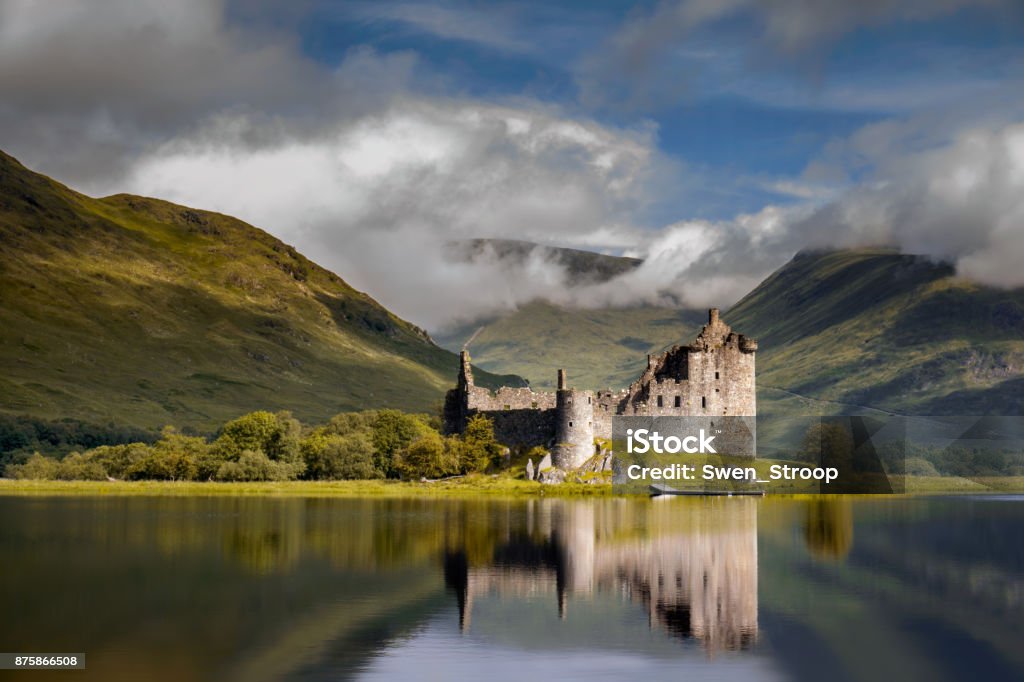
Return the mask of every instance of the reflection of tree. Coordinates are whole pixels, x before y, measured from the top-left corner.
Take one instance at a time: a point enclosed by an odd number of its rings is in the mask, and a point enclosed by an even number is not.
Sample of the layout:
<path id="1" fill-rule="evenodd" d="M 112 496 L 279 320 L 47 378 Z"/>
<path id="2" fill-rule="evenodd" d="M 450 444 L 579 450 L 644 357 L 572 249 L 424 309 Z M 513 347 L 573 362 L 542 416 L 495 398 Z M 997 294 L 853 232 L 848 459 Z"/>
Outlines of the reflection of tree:
<path id="1" fill-rule="evenodd" d="M 827 461 L 829 466 L 836 466 L 848 470 L 852 464 L 854 448 L 854 440 L 851 432 L 847 425 L 838 421 L 816 421 L 810 426 L 805 434 L 801 450 L 801 460 L 816 463 Z"/>
<path id="2" fill-rule="evenodd" d="M 812 555 L 818 558 L 830 560 L 842 560 L 848 553 L 853 543 L 853 532 L 852 509 L 850 500 L 845 498 L 824 498 L 808 501 L 806 511 L 807 513 L 804 530 L 807 546 Z"/>

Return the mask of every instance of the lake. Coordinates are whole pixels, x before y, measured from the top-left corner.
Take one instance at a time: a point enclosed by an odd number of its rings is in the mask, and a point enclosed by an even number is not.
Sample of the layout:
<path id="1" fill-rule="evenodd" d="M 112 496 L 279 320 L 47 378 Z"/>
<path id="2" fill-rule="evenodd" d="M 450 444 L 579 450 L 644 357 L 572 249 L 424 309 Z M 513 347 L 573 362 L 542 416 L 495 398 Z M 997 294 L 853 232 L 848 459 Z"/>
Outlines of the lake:
<path id="1" fill-rule="evenodd" d="M 2 673 L 31 679 L 152 680 L 389 680 L 690 679 L 747 680 L 1007 679 L 1024 677 L 1024 496 L 932 498 L 707 499 L 494 500 L 105 497 L 0 497 L 0 651 L 87 653 L 87 671 Z"/>

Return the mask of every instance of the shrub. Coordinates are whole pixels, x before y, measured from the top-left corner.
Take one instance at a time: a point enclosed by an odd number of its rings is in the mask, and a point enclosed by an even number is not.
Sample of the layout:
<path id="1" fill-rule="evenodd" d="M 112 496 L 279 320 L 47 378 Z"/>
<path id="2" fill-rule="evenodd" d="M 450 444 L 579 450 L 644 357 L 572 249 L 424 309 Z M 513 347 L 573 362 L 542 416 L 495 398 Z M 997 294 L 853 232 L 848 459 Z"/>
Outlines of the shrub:
<path id="1" fill-rule="evenodd" d="M 939 476 L 940 473 L 932 463 L 923 457 L 910 457 L 905 460 L 904 465 L 904 471 L 907 475 L 916 476 Z"/>
<path id="2" fill-rule="evenodd" d="M 56 478 L 59 467 L 59 462 L 49 457 L 44 456 L 36 452 L 24 464 L 14 464 L 6 466 L 5 475 L 10 478 L 21 479 L 51 480 Z"/>
<path id="3" fill-rule="evenodd" d="M 301 445 L 306 468 L 306 477 L 312 479 L 380 479 L 384 475 L 374 465 L 374 451 L 372 442 L 368 433 L 356 432 L 344 436 L 316 433 L 304 440 Z"/>
<path id="4" fill-rule="evenodd" d="M 228 461 L 223 463 L 217 471 L 216 479 L 226 481 L 278 481 L 295 479 L 301 472 L 301 467 L 293 463 L 279 462 L 272 460 L 260 450 L 245 450 L 240 455 L 237 461 Z"/>
<path id="5" fill-rule="evenodd" d="M 101 464 L 90 457 L 77 452 L 73 452 L 65 457 L 60 463 L 55 477 L 61 480 L 104 480 L 108 478 L 107 472 Z"/>
<path id="6" fill-rule="evenodd" d="M 131 443 L 126 445 L 103 446 L 92 449 L 86 453 L 87 459 L 103 468 L 108 476 L 118 479 L 142 478 L 143 462 L 151 455 L 151 447 L 143 443 Z"/>

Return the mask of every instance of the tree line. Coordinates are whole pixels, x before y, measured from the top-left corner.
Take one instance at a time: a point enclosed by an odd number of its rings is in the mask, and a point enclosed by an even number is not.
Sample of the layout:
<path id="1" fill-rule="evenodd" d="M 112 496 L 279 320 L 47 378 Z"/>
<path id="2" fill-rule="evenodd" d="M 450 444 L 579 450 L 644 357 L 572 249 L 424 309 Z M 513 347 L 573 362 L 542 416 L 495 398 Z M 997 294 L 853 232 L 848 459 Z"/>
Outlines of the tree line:
<path id="1" fill-rule="evenodd" d="M 492 421 L 481 414 L 470 419 L 462 435 L 442 436 L 437 418 L 387 409 L 338 414 L 326 424 L 306 428 L 288 412 L 255 411 L 224 424 L 212 438 L 184 434 L 168 425 L 154 442 L 135 442 L 98 446 L 57 457 L 35 452 L 23 462 L 8 464 L 3 472 L 8 478 L 75 480 L 282 481 L 286 480 L 407 479 L 436 478 L 483 471 L 499 466 L 504 449 L 495 439 Z"/>

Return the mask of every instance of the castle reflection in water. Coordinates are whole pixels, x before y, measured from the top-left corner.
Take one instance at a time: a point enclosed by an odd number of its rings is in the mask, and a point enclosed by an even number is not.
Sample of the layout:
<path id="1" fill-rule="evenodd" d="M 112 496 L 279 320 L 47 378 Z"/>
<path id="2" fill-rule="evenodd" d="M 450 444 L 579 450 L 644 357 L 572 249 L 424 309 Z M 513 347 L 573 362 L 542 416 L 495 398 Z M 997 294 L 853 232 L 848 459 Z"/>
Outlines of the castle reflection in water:
<path id="1" fill-rule="evenodd" d="M 709 653 L 749 648 L 758 638 L 758 580 L 757 501 L 736 498 L 698 501 L 670 500 L 654 501 L 638 512 L 635 506 L 598 505 L 562 500 L 533 500 L 526 511 L 525 532 L 515 523 L 495 547 L 492 561 L 471 561 L 463 550 L 448 551 L 445 561 L 445 581 L 457 594 L 462 631 L 471 631 L 475 600 L 493 595 L 509 598 L 549 596 L 561 619 L 571 618 L 571 602 L 601 593 L 619 594 L 646 609 L 651 628 L 660 628 L 671 636 L 700 642 Z"/>

